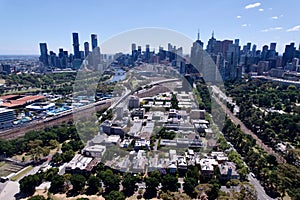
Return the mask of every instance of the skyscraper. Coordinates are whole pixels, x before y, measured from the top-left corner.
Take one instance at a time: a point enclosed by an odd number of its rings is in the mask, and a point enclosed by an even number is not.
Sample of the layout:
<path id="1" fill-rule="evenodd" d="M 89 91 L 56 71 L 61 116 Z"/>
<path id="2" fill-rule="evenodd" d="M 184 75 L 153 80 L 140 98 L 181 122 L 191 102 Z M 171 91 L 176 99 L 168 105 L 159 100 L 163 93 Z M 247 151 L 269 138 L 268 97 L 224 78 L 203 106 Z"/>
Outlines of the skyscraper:
<path id="1" fill-rule="evenodd" d="M 132 43 L 132 49 L 131 47 L 132 51 L 134 51 L 136 50 L 136 44 L 134 43 Z"/>
<path id="2" fill-rule="evenodd" d="M 191 49 L 191 62 L 192 66 L 194 66 L 197 72 L 203 73 L 203 43 L 200 39 L 200 32 L 198 31 L 197 39 L 193 44 L 192 48 Z"/>
<path id="3" fill-rule="evenodd" d="M 89 54 L 89 44 L 90 43 L 86 42 L 84 44 L 84 50 L 85 56 L 86 58 Z"/>
<path id="4" fill-rule="evenodd" d="M 76 59 L 80 59 L 81 57 L 79 49 L 79 38 L 78 33 L 74 33 L 76 32 L 72 33 L 73 37 L 73 42 L 74 54 L 74 58 Z"/>
<path id="5" fill-rule="evenodd" d="M 91 39 L 92 47 L 92 51 L 98 46 L 97 35 L 95 34 L 91 34 Z"/>
<path id="6" fill-rule="evenodd" d="M 276 43 L 271 43 L 270 46 L 270 50 L 272 51 L 276 51 Z"/>
<path id="7" fill-rule="evenodd" d="M 216 45 L 216 39 L 214 37 L 214 32 L 212 32 L 212 36 L 209 40 L 207 45 L 206 50 L 208 53 L 214 53 L 215 43 Z"/>
<path id="8" fill-rule="evenodd" d="M 283 53 L 282 62 L 282 67 L 285 67 L 288 62 L 291 62 L 294 56 L 296 50 L 295 43 L 290 43 L 290 45 L 286 45 L 285 48 L 285 52 Z"/>
<path id="9" fill-rule="evenodd" d="M 45 66 L 49 66 L 48 56 L 47 43 L 40 43 L 40 52 L 41 54 L 39 59 L 44 65 Z"/>

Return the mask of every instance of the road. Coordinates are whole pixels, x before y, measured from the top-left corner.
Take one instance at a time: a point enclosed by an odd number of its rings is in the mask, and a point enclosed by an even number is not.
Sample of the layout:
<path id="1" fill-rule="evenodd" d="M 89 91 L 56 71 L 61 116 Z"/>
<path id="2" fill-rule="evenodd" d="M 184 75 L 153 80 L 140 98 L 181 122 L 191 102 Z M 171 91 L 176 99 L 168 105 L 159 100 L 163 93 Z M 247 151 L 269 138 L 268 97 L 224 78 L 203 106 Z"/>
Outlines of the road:
<path id="1" fill-rule="evenodd" d="M 124 95 L 121 96 L 123 97 L 121 97 L 108 108 L 108 109 L 112 109 L 114 108 L 131 94 L 135 93 L 133 92 L 135 91 L 132 91 L 125 87 L 126 90 Z M 147 85 L 155 85 L 164 83 L 175 82 L 180 80 L 176 78 L 177 79 L 166 79 L 153 82 L 149 83 L 145 85 L 139 86 L 142 87 L 143 87 Z"/>
<path id="2" fill-rule="evenodd" d="M 272 198 L 267 195 L 264 189 L 258 180 L 250 175 L 252 174 L 251 172 L 248 176 L 249 183 L 253 185 L 257 193 L 257 199 L 260 200 L 276 200 Z M 231 149 L 239 154 L 233 145 L 228 141 L 227 140 L 227 144 L 230 145 L 230 149 Z M 244 165 L 249 169 L 248 165 L 244 162 Z M 213 123 L 215 124 L 214 121 Z M 226 108 L 227 110 L 227 107 Z M 226 192 L 226 189 L 225 190 Z"/>
<path id="3" fill-rule="evenodd" d="M 260 200 L 276 200 L 270 197 L 266 194 L 264 189 L 256 178 L 252 177 L 249 173 L 248 178 L 249 182 L 253 185 L 257 192 L 257 199 Z"/>
<path id="4" fill-rule="evenodd" d="M 1 185 L 4 184 L 3 187 L 1 187 L 0 199 L 3 200 L 1 199 L 9 200 L 13 200 L 17 198 L 14 196 L 20 192 L 19 185 L 20 187 L 19 180 L 20 180 L 24 177 L 30 175 L 36 174 L 40 168 L 43 164 L 35 167 L 27 173 L 22 176 L 16 181 L 10 181 L 10 180 L 5 183 L 1 183 Z"/>
<path id="5" fill-rule="evenodd" d="M 9 182 L 3 183 L 5 184 L 3 189 L 0 194 L 0 199 L 3 200 L 12 200 L 16 199 L 15 196 L 15 194 L 19 193 L 19 182 L 11 181 L 7 181 Z M 3 184 L 2 182 L 1 185 Z"/>
<path id="6" fill-rule="evenodd" d="M 282 156 L 277 153 L 270 147 L 264 144 L 260 138 L 244 125 L 244 123 L 239 120 L 227 107 L 227 106 L 222 103 L 215 95 L 212 95 L 212 96 L 221 107 L 227 115 L 235 125 L 240 125 L 241 130 L 246 134 L 250 135 L 256 140 L 256 144 L 266 151 L 268 153 L 276 157 L 277 162 L 280 163 L 286 163 L 286 161 Z"/>

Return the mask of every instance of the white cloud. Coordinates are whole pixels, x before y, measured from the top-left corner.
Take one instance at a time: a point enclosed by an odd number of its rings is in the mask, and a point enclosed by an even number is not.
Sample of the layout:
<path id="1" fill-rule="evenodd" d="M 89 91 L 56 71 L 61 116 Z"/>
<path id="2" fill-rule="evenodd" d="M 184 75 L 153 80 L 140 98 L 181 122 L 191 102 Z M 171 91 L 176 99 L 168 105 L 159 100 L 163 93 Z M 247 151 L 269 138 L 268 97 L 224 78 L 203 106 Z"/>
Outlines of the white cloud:
<path id="1" fill-rule="evenodd" d="M 242 16 L 238 16 L 235 18 L 239 19 L 243 17 Z"/>
<path id="2" fill-rule="evenodd" d="M 258 7 L 262 4 L 260 2 L 256 2 L 258 3 L 249 4 L 245 6 L 245 9 L 249 9 L 257 7 Z"/>
<path id="3" fill-rule="evenodd" d="M 278 16 L 274 16 L 270 18 L 273 19 L 275 20 L 279 18 Z"/>
<path id="4" fill-rule="evenodd" d="M 240 26 L 244 27 L 247 27 L 249 25 L 246 24 L 244 24 Z"/>
<path id="5" fill-rule="evenodd" d="M 260 8 L 259 11 L 262 12 L 265 10 L 262 8 Z"/>
<path id="6" fill-rule="evenodd" d="M 287 30 L 287 32 L 300 31 L 300 25 L 296 25 L 298 26 L 295 26 Z"/>
<path id="7" fill-rule="evenodd" d="M 272 27 L 270 28 L 269 28 L 261 30 L 261 32 L 265 32 L 276 31 L 284 29 L 281 27 Z"/>

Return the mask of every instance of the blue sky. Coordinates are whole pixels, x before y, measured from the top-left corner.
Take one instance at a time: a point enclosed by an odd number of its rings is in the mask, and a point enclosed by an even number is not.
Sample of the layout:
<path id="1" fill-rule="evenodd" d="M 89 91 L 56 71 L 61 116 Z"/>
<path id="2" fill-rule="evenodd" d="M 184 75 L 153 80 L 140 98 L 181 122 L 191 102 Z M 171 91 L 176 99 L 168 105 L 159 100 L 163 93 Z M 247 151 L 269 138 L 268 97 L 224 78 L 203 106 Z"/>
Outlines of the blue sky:
<path id="1" fill-rule="evenodd" d="M 113 36 L 125 31 L 137 28 L 150 27 L 160 27 L 175 30 L 184 34 L 194 40 L 199 27 L 201 34 L 201 40 L 206 44 L 214 29 L 216 39 L 232 39 L 239 38 L 242 45 L 251 42 L 257 44 L 259 50 L 262 45 L 272 42 L 278 42 L 277 50 L 282 54 L 285 45 L 291 42 L 296 42 L 297 49 L 300 42 L 300 15 L 299 17 L 300 0 L 263 0 L 259 1 L 237 0 L 155 0 L 148 1 L 128 0 L 111 0 L 107 1 L 95 0 L 84 1 L 78 0 L 0 0 L 0 18 L 1 22 L 0 39 L 0 54 L 39 54 L 39 42 L 47 42 L 48 49 L 58 52 L 59 46 L 72 52 L 72 42 L 71 33 L 75 31 L 80 33 L 81 50 L 85 41 L 90 41 L 90 33 L 97 33 L 100 44 Z"/>

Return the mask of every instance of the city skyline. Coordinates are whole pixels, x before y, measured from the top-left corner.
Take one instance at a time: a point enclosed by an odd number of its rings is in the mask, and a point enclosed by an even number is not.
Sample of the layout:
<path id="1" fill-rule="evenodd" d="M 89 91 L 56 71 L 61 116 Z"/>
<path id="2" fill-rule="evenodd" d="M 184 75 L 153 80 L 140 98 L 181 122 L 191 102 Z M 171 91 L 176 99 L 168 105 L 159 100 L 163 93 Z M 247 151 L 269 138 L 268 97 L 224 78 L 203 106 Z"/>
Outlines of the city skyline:
<path id="1" fill-rule="evenodd" d="M 206 44 L 213 30 L 215 33 L 215 38 L 222 40 L 239 38 L 242 44 L 249 42 L 256 44 L 258 49 L 261 49 L 263 45 L 268 45 L 272 42 L 278 42 L 277 49 L 281 55 L 286 45 L 294 41 L 298 45 L 297 35 L 300 29 L 299 22 L 295 15 L 297 8 L 300 3 L 296 0 L 289 0 L 289 3 L 285 2 L 255 1 L 242 1 L 238 0 L 230 1 L 220 0 L 217 5 L 215 2 L 207 2 L 203 3 L 195 1 L 190 1 L 189 3 L 177 1 L 151 2 L 152 3 L 144 2 L 142 6 L 138 1 L 130 1 L 125 4 L 117 1 L 111 2 L 102 2 L 92 1 L 88 3 L 64 1 L 64 2 L 53 1 L 49 2 L 43 1 L 39 2 L 33 1 L 28 1 L 24 2 L 18 1 L 1 1 L 0 16 L 5 19 L 4 24 L 5 29 L 1 32 L 0 43 L 0 55 L 23 54 L 39 54 L 39 48 L 37 44 L 45 42 L 48 44 L 48 48 L 57 51 L 60 47 L 72 52 L 71 36 L 72 31 L 80 33 L 80 49 L 83 50 L 84 42 L 90 41 L 90 33 L 94 33 L 98 35 L 99 45 L 110 38 L 123 32 L 137 28 L 150 27 L 166 28 L 177 31 L 187 36 L 192 40 L 196 39 L 197 31 L 199 27 L 201 34 L 201 40 Z"/>

